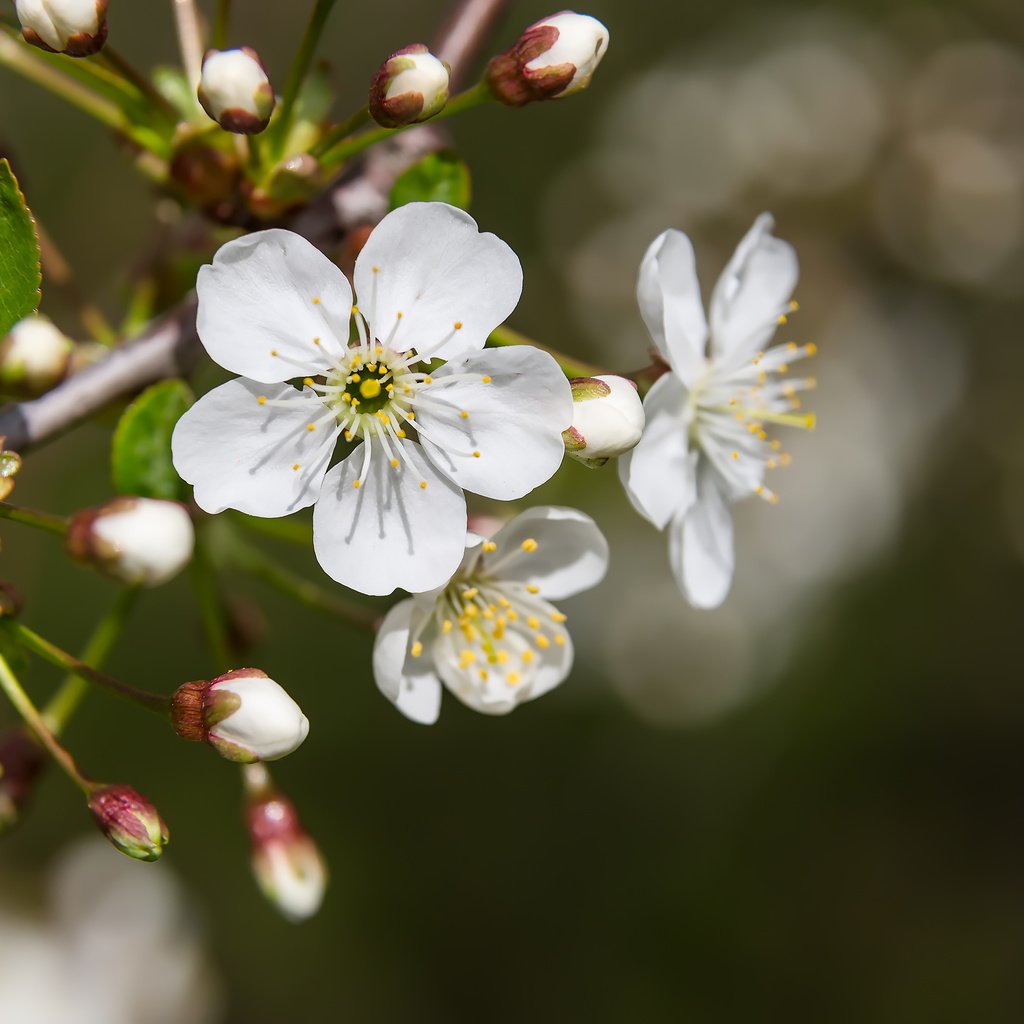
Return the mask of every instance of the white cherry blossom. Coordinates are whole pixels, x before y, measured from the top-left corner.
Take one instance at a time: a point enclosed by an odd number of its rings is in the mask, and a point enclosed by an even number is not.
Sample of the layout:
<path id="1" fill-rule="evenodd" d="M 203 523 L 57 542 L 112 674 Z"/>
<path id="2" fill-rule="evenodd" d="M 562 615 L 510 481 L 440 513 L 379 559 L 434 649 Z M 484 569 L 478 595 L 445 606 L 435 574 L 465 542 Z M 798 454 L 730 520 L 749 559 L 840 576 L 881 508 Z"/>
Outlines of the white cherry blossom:
<path id="1" fill-rule="evenodd" d="M 228 242 L 198 275 L 198 332 L 212 359 L 240 376 L 205 395 L 176 425 L 172 446 L 175 466 L 204 510 L 214 513 L 230 508 L 261 517 L 280 517 L 314 504 L 314 549 L 322 567 L 334 580 L 368 594 L 385 595 L 398 588 L 420 593 L 442 585 L 460 565 L 467 524 L 464 489 L 498 500 L 519 499 L 554 474 L 563 456 L 562 430 L 571 422 L 573 406 L 569 385 L 553 357 L 528 345 L 484 351 L 486 337 L 513 311 L 522 290 L 522 271 L 516 254 L 494 234 L 480 233 L 472 217 L 444 203 L 412 203 L 388 214 L 374 230 L 354 265 L 355 307 L 349 282 L 331 261 L 301 236 L 275 228 Z M 341 460 L 329 469 L 338 439 L 347 443 Z"/>
<path id="2" fill-rule="evenodd" d="M 713 290 L 708 320 L 701 299 L 692 244 L 686 234 L 670 228 L 653 242 L 642 261 L 637 288 L 640 311 L 658 351 L 671 370 L 658 379 L 645 398 L 646 429 L 638 446 L 619 460 L 620 476 L 636 510 L 660 529 L 670 528 L 670 564 L 683 595 L 696 607 L 720 606 L 729 591 L 735 567 L 730 504 L 756 494 L 774 503 L 778 499 L 765 483 L 766 471 L 789 461 L 778 440 L 769 439 L 766 429 L 770 424 L 814 429 L 814 414 L 800 412 L 800 393 L 815 386 L 813 378 L 785 379 L 790 364 L 816 353 L 815 345 L 790 343 L 768 347 L 777 328 L 797 306 L 790 300 L 799 272 L 794 248 L 771 234 L 773 218 L 763 213 L 740 243 Z"/>
<path id="3" fill-rule="evenodd" d="M 511 520 L 489 539 L 469 533 L 461 567 L 446 587 L 399 602 L 384 619 L 374 648 L 373 665 L 377 686 L 409 719 L 429 725 L 438 718 L 443 685 L 470 707 L 486 714 L 504 714 L 554 688 L 568 676 L 573 660 L 573 646 L 565 624 L 566 616 L 550 603 L 593 587 L 604 577 L 608 563 L 608 544 L 592 519 L 575 509 L 558 507 L 534 507 Z"/>

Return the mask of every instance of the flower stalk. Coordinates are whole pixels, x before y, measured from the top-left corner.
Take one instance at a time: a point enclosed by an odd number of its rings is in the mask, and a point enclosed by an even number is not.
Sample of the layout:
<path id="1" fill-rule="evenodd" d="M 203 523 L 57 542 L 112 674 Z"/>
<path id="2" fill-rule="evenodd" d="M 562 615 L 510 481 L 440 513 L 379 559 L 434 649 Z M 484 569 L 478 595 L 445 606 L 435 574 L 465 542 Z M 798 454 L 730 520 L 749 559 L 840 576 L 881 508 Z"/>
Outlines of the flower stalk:
<path id="1" fill-rule="evenodd" d="M 70 522 L 69 518 L 30 509 L 5 503 L 0 503 L 0 518 L 27 525 L 53 533 L 64 535 L 68 530 Z"/>
<path id="2" fill-rule="evenodd" d="M 488 347 L 496 348 L 526 345 L 548 353 L 556 360 L 568 378 L 597 376 L 609 372 L 595 365 L 575 359 L 509 328 L 502 326 L 493 330 L 488 339 Z"/>

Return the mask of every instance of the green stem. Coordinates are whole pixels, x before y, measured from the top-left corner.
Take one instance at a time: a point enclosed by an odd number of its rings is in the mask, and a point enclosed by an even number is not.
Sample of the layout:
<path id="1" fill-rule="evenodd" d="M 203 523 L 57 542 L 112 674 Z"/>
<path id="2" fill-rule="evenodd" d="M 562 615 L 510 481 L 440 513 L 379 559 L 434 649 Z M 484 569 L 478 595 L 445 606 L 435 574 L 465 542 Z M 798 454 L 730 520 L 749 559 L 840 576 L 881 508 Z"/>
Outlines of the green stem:
<path id="1" fill-rule="evenodd" d="M 318 158 L 329 151 L 333 147 L 369 122 L 371 116 L 368 107 L 364 106 L 344 120 L 333 127 L 309 151 L 311 155 Z"/>
<path id="2" fill-rule="evenodd" d="M 332 172 L 353 156 L 376 144 L 417 125 L 412 124 L 399 128 L 377 128 L 350 138 L 345 138 L 323 152 L 321 163 L 325 170 Z M 486 82 L 480 82 L 451 99 L 443 110 L 430 119 L 428 123 L 432 123 L 477 107 L 493 100 L 494 96 Z"/>
<path id="3" fill-rule="evenodd" d="M 198 538 L 191 566 L 193 588 L 207 641 L 218 674 L 229 670 L 233 661 L 229 635 L 227 615 L 217 585 L 216 577 L 209 551 L 203 538 Z"/>
<path id="4" fill-rule="evenodd" d="M 164 117 L 169 119 L 172 126 L 177 124 L 180 118 L 178 112 L 170 102 L 151 82 L 117 51 L 108 42 L 94 59 L 105 66 L 138 93 L 144 100 Z"/>
<path id="5" fill-rule="evenodd" d="M 42 744 L 75 784 L 87 795 L 95 786 L 81 774 L 70 754 L 62 747 L 21 685 L 5 658 L 0 653 L 0 685 L 15 708 Z"/>
<path id="6" fill-rule="evenodd" d="M 373 632 L 381 618 L 376 612 L 324 590 L 236 536 L 233 536 L 227 549 L 228 556 L 235 566 L 310 608 L 316 609 Z"/>
<path id="7" fill-rule="evenodd" d="M 549 353 L 559 364 L 566 376 L 570 378 L 594 376 L 611 372 L 594 365 L 576 360 L 556 350 L 535 341 L 524 335 L 505 327 L 498 327 L 490 334 L 487 344 L 491 347 L 503 347 L 519 345 L 527 345 Z"/>
<path id="8" fill-rule="evenodd" d="M 337 0 L 317 0 L 314 7 L 298 50 L 292 63 L 282 96 L 277 120 L 273 129 L 274 149 L 278 159 L 282 157 L 298 96 L 309 70 L 315 50 L 327 19 Z"/>
<path id="9" fill-rule="evenodd" d="M 119 591 L 111 608 L 98 624 L 81 655 L 80 661 L 94 669 L 100 669 L 108 657 L 123 629 L 126 620 L 138 596 L 138 587 L 128 587 Z M 77 675 L 69 675 L 58 691 L 49 701 L 43 711 L 43 718 L 55 735 L 62 732 L 88 690 L 88 683 Z"/>
<path id="10" fill-rule="evenodd" d="M 211 46 L 216 49 L 224 49 L 227 42 L 231 12 L 231 0 L 218 0 L 215 20 L 213 29 Z"/>
<path id="11" fill-rule="evenodd" d="M 134 124 L 120 105 L 100 95 L 93 89 L 53 66 L 42 52 L 15 40 L 6 32 L 0 32 L 0 65 L 6 66 L 77 107 L 142 148 L 162 157 L 167 157 L 166 140 L 153 130 Z"/>
<path id="12" fill-rule="evenodd" d="M 51 532 L 63 535 L 67 532 L 70 522 L 68 518 L 0 502 L 0 518 L 28 525 Z"/>
<path id="13" fill-rule="evenodd" d="M 90 683 L 96 684 L 150 711 L 165 716 L 169 710 L 169 702 L 166 698 L 137 689 L 95 669 L 67 652 L 62 650 L 19 622 L 7 620 L 2 625 L 20 645 L 45 660 Z"/>

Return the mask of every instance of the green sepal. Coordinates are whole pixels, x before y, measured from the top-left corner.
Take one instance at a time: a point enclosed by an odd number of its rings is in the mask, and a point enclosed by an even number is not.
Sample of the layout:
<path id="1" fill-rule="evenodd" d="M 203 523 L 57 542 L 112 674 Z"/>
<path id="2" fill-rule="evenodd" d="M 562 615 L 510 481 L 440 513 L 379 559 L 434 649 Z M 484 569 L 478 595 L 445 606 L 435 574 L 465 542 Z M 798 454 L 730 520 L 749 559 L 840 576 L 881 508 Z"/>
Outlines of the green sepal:
<path id="1" fill-rule="evenodd" d="M 39 244 L 35 223 L 8 161 L 0 158 L 0 338 L 7 334 L 14 325 L 37 310 L 41 299 L 41 269 Z"/>

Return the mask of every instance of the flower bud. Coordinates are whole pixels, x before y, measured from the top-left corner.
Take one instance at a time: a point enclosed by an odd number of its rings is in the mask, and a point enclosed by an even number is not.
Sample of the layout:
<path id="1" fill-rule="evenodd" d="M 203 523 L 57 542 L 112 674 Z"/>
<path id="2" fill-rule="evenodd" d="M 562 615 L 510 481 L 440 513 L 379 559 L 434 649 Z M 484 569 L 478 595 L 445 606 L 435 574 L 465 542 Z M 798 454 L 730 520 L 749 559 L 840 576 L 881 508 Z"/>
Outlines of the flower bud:
<path id="1" fill-rule="evenodd" d="M 643 406 L 635 385 L 625 378 L 609 375 L 570 380 L 574 403 L 572 425 L 562 434 L 568 454 L 591 467 L 603 465 L 609 458 L 621 455 L 635 447 L 641 438 L 645 423 Z"/>
<path id="2" fill-rule="evenodd" d="M 510 50 L 493 58 L 484 74 L 495 95 L 501 102 L 514 106 L 522 106 L 532 101 L 562 98 L 587 87 L 608 46 L 609 36 L 607 28 L 595 18 L 565 10 L 528 27 Z"/>
<path id="3" fill-rule="evenodd" d="M 398 51 L 386 60 L 377 73 L 371 86 L 368 103 L 370 112 L 375 121 L 383 127 L 396 128 L 427 120 L 441 111 L 447 103 L 448 97 L 450 67 L 432 54 L 424 44 L 413 44 Z"/>
<path id="4" fill-rule="evenodd" d="M 327 870 L 316 843 L 302 827 L 293 803 L 272 787 L 264 769 L 260 765 L 254 778 L 246 777 L 251 792 L 245 815 L 252 842 L 252 867 L 257 882 L 265 897 L 290 921 L 302 921 L 314 915 L 322 903 L 327 881 Z"/>
<path id="5" fill-rule="evenodd" d="M 249 47 L 224 51 L 210 50 L 205 54 L 197 96 L 206 113 L 225 130 L 240 134 L 257 134 L 267 127 L 276 102 L 274 92 L 258 54 Z"/>
<path id="6" fill-rule="evenodd" d="M 309 722 L 295 702 L 282 687 L 260 670 L 249 668 L 230 672 L 213 680 L 187 683 L 180 687 L 172 699 L 172 721 L 178 734 L 188 740 L 210 743 L 225 759 L 245 763 L 280 759 L 299 747 L 308 734 Z"/>
<path id="7" fill-rule="evenodd" d="M 25 41 L 49 52 L 59 52 L 78 58 L 97 53 L 104 45 L 107 35 L 106 17 L 108 0 L 16 0 L 16 12 L 21 24 Z"/>
<path id="8" fill-rule="evenodd" d="M 160 857 L 169 839 L 168 830 L 156 809 L 148 800 L 131 787 L 122 785 L 97 786 L 89 797 L 88 806 L 101 830 L 115 847 L 125 854 L 135 859 L 152 862 Z"/>
<path id="9" fill-rule="evenodd" d="M 194 530 L 190 517 L 182 505 L 169 501 L 123 496 L 100 506 L 80 511 L 72 518 L 66 539 L 67 551 L 76 559 L 93 566 L 112 578 L 124 583 L 151 587 L 161 585 L 177 575 L 191 560 L 194 544 Z"/>
<path id="10" fill-rule="evenodd" d="M 0 837 L 19 822 L 35 791 L 36 780 L 46 766 L 47 760 L 45 752 L 24 728 L 16 728 L 0 738 Z"/>
<path id="11" fill-rule="evenodd" d="M 29 394 L 39 394 L 58 384 L 67 375 L 74 344 L 45 316 L 29 316 L 16 323 L 0 344 L 0 390 Z"/>

